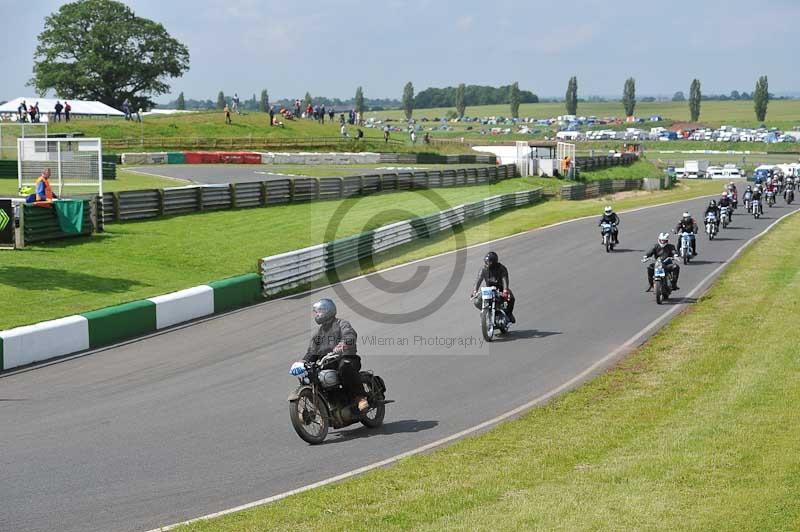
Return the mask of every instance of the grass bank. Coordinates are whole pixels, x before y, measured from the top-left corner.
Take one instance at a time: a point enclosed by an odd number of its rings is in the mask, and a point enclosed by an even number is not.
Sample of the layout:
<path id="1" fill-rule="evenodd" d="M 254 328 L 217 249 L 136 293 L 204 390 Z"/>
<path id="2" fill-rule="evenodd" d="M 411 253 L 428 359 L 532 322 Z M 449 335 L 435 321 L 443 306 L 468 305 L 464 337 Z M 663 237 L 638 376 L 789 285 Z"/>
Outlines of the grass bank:
<path id="1" fill-rule="evenodd" d="M 107 232 L 93 237 L 45 243 L 0 255 L 0 300 L 23 302 L 11 313 L 0 314 L 0 330 L 170 292 L 227 277 L 255 271 L 258 258 L 320 243 L 342 200 L 253 209 L 196 214 L 151 221 L 120 223 L 107 226 Z M 351 208 L 339 225 L 335 236 L 341 237 L 389 223 L 494 195 L 529 189 L 536 186 L 540 178 L 519 178 L 491 185 L 388 194 L 345 200 Z M 553 201 L 511 211 L 465 228 L 468 242 L 475 243 L 580 216 L 598 213 L 607 200 L 599 199 L 574 202 Z M 613 203 L 617 209 L 689 198 L 718 191 L 718 183 L 702 181 L 682 184 L 676 189 L 653 193 L 639 192 Z M 453 249 L 454 239 L 436 239 L 402 248 L 381 258 L 376 268 Z"/>
<path id="2" fill-rule="evenodd" d="M 800 319 L 800 278 L 797 267 L 800 251 L 792 244 L 800 239 L 800 216 L 785 220 L 730 267 L 708 294 L 669 324 L 648 343 L 605 374 L 514 421 L 431 454 L 404 459 L 396 466 L 250 510 L 178 529 L 183 531 L 344 530 L 789 530 L 800 530 L 800 413 L 800 356 L 795 337 L 777 332 L 768 312 L 791 324 Z M 755 341 L 741 341 L 744 333 Z"/>

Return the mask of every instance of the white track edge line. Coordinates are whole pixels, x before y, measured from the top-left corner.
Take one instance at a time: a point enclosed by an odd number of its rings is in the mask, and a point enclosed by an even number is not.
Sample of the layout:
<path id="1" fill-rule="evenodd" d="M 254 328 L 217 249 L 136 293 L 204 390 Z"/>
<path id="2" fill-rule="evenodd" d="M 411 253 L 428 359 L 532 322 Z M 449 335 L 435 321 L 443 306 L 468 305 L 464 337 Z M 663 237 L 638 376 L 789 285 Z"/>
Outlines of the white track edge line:
<path id="1" fill-rule="evenodd" d="M 524 412 L 542 403 L 581 382 L 598 369 L 633 347 L 662 321 L 689 304 L 681 303 L 674 306 L 647 325 L 619 347 L 596 362 L 577 375 L 553 389 L 524 404 L 496 417 L 469 428 L 422 446 L 374 463 L 350 471 L 339 475 L 269 497 L 229 509 L 158 528 L 152 529 L 146 532 L 165 532 L 180 526 L 211 519 L 278 501 L 285 498 L 347 479 L 396 462 L 408 457 L 419 454 L 490 427 Z M 760 233 L 752 237 L 738 248 L 730 258 L 703 278 L 686 297 L 691 297 L 697 293 L 753 243 L 762 237 L 784 219 L 799 212 L 799 208 L 777 219 Z"/>

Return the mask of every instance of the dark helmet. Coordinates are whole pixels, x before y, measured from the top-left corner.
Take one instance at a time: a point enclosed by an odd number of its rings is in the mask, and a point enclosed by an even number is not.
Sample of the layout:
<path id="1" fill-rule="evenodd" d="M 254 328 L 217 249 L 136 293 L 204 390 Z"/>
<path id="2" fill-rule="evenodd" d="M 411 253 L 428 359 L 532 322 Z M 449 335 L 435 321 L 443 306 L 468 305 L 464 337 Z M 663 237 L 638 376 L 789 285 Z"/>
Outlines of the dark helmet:
<path id="1" fill-rule="evenodd" d="M 330 299 L 325 298 L 320 300 L 313 305 L 313 309 L 314 319 L 317 324 L 322 324 L 333 320 L 336 316 L 336 312 L 337 312 L 335 303 Z"/>
<path id="2" fill-rule="evenodd" d="M 484 259 L 484 263 L 488 266 L 494 265 L 498 263 L 499 261 L 498 254 L 493 251 L 489 251 L 486 255 Z"/>
<path id="3" fill-rule="evenodd" d="M 715 199 L 714 201 L 713 199 L 709 202 L 709 206 L 712 207 L 716 207 L 717 204 Z"/>

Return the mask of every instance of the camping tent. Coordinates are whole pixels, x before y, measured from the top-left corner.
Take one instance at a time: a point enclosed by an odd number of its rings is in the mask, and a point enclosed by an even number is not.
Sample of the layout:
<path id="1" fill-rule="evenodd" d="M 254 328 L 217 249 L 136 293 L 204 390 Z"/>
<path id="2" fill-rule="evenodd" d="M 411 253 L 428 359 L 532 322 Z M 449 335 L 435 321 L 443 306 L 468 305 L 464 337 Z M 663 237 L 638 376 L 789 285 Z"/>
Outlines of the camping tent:
<path id="1" fill-rule="evenodd" d="M 24 100 L 28 106 L 32 105 L 38 102 L 43 121 L 47 120 L 48 115 L 55 113 L 55 105 L 58 100 L 63 104 L 66 100 L 71 104 L 71 115 L 76 116 L 86 116 L 121 117 L 125 114 L 103 103 L 96 101 L 69 100 L 48 98 L 26 97 L 19 97 L 0 105 L 0 115 L 11 115 L 11 119 L 15 120 L 20 105 Z"/>

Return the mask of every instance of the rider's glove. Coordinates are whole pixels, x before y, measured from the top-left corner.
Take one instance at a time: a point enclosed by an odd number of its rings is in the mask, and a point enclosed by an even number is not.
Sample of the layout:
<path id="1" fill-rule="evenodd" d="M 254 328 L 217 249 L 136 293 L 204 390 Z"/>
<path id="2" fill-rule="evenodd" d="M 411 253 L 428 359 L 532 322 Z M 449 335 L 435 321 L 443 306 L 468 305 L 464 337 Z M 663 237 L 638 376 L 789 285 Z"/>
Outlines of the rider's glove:
<path id="1" fill-rule="evenodd" d="M 507 300 L 509 297 L 509 291 L 506 289 L 504 289 L 502 294 L 503 298 L 503 299 Z"/>
<path id="2" fill-rule="evenodd" d="M 305 366 L 303 362 L 295 362 L 291 367 L 289 373 L 294 376 L 298 376 L 301 375 L 306 372 Z"/>

